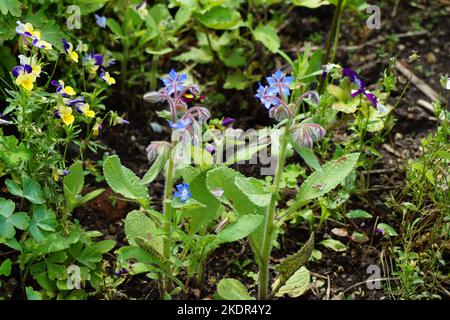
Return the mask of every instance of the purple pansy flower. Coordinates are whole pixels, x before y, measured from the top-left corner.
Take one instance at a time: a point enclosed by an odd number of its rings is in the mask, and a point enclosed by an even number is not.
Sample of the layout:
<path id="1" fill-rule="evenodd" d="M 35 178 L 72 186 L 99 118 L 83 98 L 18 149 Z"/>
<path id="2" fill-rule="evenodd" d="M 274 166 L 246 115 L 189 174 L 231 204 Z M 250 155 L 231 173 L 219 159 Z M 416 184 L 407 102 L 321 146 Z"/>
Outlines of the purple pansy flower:
<path id="1" fill-rule="evenodd" d="M 104 16 L 100 16 L 96 14 L 95 15 L 96 23 L 99 27 L 104 28 L 106 27 L 107 18 Z"/>
<path id="2" fill-rule="evenodd" d="M 357 73 L 353 70 L 349 68 L 344 68 L 343 71 L 343 75 L 348 77 L 352 83 L 354 83 L 360 88 L 365 88 L 365 84 L 359 77 Z"/>
<path id="3" fill-rule="evenodd" d="M 269 87 L 267 86 L 262 86 L 259 82 L 259 87 L 255 96 L 256 97 L 257 97 L 264 106 L 266 109 L 270 109 L 272 105 L 274 106 L 278 106 L 279 104 L 278 98 L 277 100 L 273 92 L 271 92 Z"/>
<path id="4" fill-rule="evenodd" d="M 227 117 L 223 119 L 221 123 L 222 126 L 227 126 L 233 123 L 234 121 L 235 123 L 235 119 L 230 117 Z"/>
<path id="5" fill-rule="evenodd" d="M 273 77 L 266 77 L 267 82 L 270 86 L 270 92 L 274 93 L 278 93 L 280 95 L 284 95 L 288 96 L 290 95 L 290 91 L 289 87 L 293 80 L 293 76 L 286 76 L 281 70 L 277 70 L 272 76 Z"/>
<path id="6" fill-rule="evenodd" d="M 103 56 L 100 54 L 95 54 L 93 51 L 91 52 L 83 58 L 83 62 L 87 67 L 89 72 L 94 74 L 103 63 Z"/>
<path id="7" fill-rule="evenodd" d="M 175 129 L 179 131 L 183 131 L 186 127 L 190 125 L 192 121 L 190 118 L 186 118 L 188 119 L 182 119 L 178 120 L 178 122 L 174 124 L 172 121 L 168 121 L 169 123 L 170 128 Z"/>
<path id="8" fill-rule="evenodd" d="M 19 75 L 24 74 L 28 74 L 32 73 L 32 68 L 30 65 L 26 64 L 25 65 L 21 65 L 17 66 L 12 69 L 12 73 L 16 79 Z"/>
<path id="9" fill-rule="evenodd" d="M 187 78 L 187 74 L 178 74 L 173 68 L 169 73 L 169 77 L 163 78 L 161 78 L 165 86 L 168 91 L 168 94 L 171 95 L 172 93 L 176 93 L 184 89 L 184 82 Z"/>
<path id="10" fill-rule="evenodd" d="M 176 186 L 177 191 L 175 192 L 174 193 L 174 197 L 179 198 L 182 203 L 185 203 L 192 195 L 189 189 L 189 185 L 188 183 L 184 183 Z"/>

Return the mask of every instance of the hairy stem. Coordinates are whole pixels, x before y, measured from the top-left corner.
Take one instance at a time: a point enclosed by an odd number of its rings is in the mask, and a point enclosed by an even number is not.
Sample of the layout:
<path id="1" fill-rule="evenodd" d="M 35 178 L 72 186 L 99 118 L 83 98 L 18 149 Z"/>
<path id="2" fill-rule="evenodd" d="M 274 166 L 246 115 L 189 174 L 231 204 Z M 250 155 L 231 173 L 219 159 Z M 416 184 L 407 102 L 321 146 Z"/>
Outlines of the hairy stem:
<path id="1" fill-rule="evenodd" d="M 171 198 L 172 196 L 173 182 L 174 164 L 172 152 L 170 154 L 168 167 L 167 174 L 165 182 L 163 212 L 165 216 L 165 221 L 163 227 L 166 235 L 163 240 L 163 255 L 166 260 L 169 261 L 171 253 L 171 237 L 172 215 Z M 167 277 L 163 277 L 161 295 L 163 298 L 165 294 L 170 288 L 170 281 Z M 170 262 L 167 262 L 167 269 L 170 273 Z M 174 150 L 176 143 L 173 141 L 171 150 Z"/>
<path id="2" fill-rule="evenodd" d="M 263 300 L 267 299 L 268 293 L 269 267 L 269 259 L 272 248 L 273 228 L 275 216 L 276 203 L 278 198 L 279 191 L 283 169 L 286 157 L 289 129 L 292 121 L 288 121 L 283 134 L 280 155 L 278 161 L 278 165 L 274 180 L 271 199 L 266 215 L 265 214 L 263 239 L 262 243 L 261 264 L 259 272 L 259 276 L 258 299 Z"/>

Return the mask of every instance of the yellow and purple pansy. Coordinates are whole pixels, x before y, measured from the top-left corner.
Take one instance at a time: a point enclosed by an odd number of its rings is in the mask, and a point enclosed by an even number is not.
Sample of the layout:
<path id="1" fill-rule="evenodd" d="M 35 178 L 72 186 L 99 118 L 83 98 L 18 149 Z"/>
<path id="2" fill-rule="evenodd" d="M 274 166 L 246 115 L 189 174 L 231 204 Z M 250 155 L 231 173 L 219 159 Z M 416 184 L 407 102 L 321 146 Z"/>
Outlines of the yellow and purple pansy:
<path id="1" fill-rule="evenodd" d="M 71 60 L 77 63 L 78 63 L 79 59 L 78 58 L 78 54 L 74 51 L 72 43 L 68 42 L 66 39 L 62 38 L 61 40 L 63 44 L 63 48 L 65 52 L 69 57 Z"/>
<path id="2" fill-rule="evenodd" d="M 116 82 L 116 80 L 112 77 L 110 76 L 109 72 L 108 72 L 103 69 L 102 70 L 101 74 L 100 72 L 100 77 L 103 81 L 109 85 L 115 84 Z"/>
<path id="3" fill-rule="evenodd" d="M 28 91 L 32 91 L 34 84 L 36 80 L 36 75 L 33 73 L 32 68 L 29 64 L 24 64 L 26 65 L 21 65 L 17 66 L 12 69 L 12 73 L 15 78 L 15 83 L 23 88 Z"/>
<path id="4" fill-rule="evenodd" d="M 76 94 L 75 90 L 70 86 L 65 86 L 64 81 L 62 80 L 57 81 L 53 80 L 52 79 L 51 84 L 56 87 L 56 92 L 64 97 L 73 96 Z"/>
<path id="5" fill-rule="evenodd" d="M 96 73 L 99 68 L 103 63 L 103 56 L 100 54 L 96 54 L 93 52 L 91 52 L 83 58 L 83 62 L 87 69 L 89 73 L 94 74 Z"/>

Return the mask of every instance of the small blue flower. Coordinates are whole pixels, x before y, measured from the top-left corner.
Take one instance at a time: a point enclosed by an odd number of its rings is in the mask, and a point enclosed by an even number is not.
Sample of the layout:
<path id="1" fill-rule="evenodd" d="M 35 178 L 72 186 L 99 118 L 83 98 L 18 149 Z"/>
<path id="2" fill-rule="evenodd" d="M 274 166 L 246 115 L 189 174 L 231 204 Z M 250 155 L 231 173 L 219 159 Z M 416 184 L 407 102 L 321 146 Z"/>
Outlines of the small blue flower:
<path id="1" fill-rule="evenodd" d="M 182 119 L 178 120 L 178 122 L 174 124 L 172 121 L 168 121 L 169 123 L 170 128 L 175 129 L 179 131 L 182 131 L 187 128 L 186 127 L 190 125 L 192 121 L 190 118 L 186 118 L 188 119 Z"/>
<path id="2" fill-rule="evenodd" d="M 107 18 L 104 16 L 100 16 L 96 14 L 95 15 L 96 23 L 99 27 L 104 28 L 106 27 Z"/>
<path id="3" fill-rule="evenodd" d="M 187 74 L 178 74 L 173 68 L 169 73 L 169 77 L 163 78 L 161 78 L 165 86 L 168 91 L 168 94 L 176 93 L 184 89 L 184 82 L 185 82 L 187 78 Z M 175 92 L 175 88 L 176 88 L 176 92 Z"/>
<path id="4" fill-rule="evenodd" d="M 267 86 L 263 87 L 259 82 L 259 87 L 255 96 L 256 97 L 257 97 L 264 106 L 266 109 L 270 109 L 273 104 L 273 106 L 277 106 L 279 105 L 279 101 L 275 98 L 275 95 L 271 92 L 269 87 Z"/>
<path id="5" fill-rule="evenodd" d="M 189 189 L 189 185 L 188 183 L 184 183 L 176 186 L 177 191 L 175 192 L 174 193 L 174 197 L 179 198 L 182 203 L 185 203 L 192 195 Z"/>
<path id="6" fill-rule="evenodd" d="M 286 76 L 281 70 L 277 70 L 272 76 L 273 77 L 266 77 L 267 82 L 270 86 L 270 92 L 275 93 L 276 93 L 288 96 L 290 95 L 290 91 L 289 87 L 293 80 L 293 76 Z M 281 93 L 279 92 L 280 90 L 281 88 Z"/>

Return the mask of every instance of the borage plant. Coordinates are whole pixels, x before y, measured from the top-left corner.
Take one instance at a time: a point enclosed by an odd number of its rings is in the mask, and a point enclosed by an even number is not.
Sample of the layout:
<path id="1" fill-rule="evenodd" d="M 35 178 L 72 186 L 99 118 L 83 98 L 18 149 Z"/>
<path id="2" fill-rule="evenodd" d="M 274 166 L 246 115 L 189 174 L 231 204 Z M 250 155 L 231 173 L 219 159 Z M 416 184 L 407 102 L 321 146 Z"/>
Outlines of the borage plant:
<path id="1" fill-rule="evenodd" d="M 205 124 L 210 117 L 209 111 L 198 103 L 201 99 L 199 86 L 185 84 L 187 75 L 179 74 L 172 70 L 167 78 L 162 79 L 165 86 L 157 92 L 149 92 L 143 98 L 153 103 L 167 103 L 170 110 L 157 113 L 167 120 L 172 132 L 171 141 L 153 141 L 147 149 L 148 157 L 153 164 L 142 179 L 121 164 L 118 156 L 111 156 L 104 162 L 104 173 L 107 181 L 113 190 L 140 205 L 139 209 L 129 213 L 125 221 L 125 232 L 130 245 L 118 249 L 118 271 L 135 274 L 145 272 L 149 278 L 160 280 L 161 294 L 165 299 L 179 293 L 189 282 L 182 283 L 177 277 L 182 269 L 187 269 L 188 280 L 194 278 L 196 284 L 201 283 L 203 276 L 203 265 L 209 253 L 223 243 L 235 241 L 248 236 L 259 270 L 259 299 L 268 299 L 269 257 L 284 219 L 313 199 L 322 196 L 342 182 L 355 166 L 359 154 L 350 154 L 320 166 L 311 149 L 313 143 L 325 135 L 325 130 L 310 118 L 307 112 L 299 113 L 304 102 L 318 100 L 317 94 L 311 91 L 291 93 L 290 88 L 294 79 L 286 76 L 280 71 L 267 78 L 268 85 L 259 87 L 257 96 L 270 113 L 279 123 L 272 129 L 264 129 L 265 134 L 272 139 L 271 157 L 276 163 L 276 171 L 272 186 L 268 186 L 261 180 L 246 177 L 228 166 L 247 160 L 270 144 L 266 139 L 231 155 L 223 159 L 223 152 L 243 142 L 232 137 L 245 136 L 242 131 L 229 127 L 234 119 L 212 120 Z M 317 170 L 300 187 L 295 204 L 287 209 L 277 210 L 277 204 L 284 165 L 291 146 Z M 300 267 L 307 262 L 315 243 L 312 236 L 305 247 L 293 256 L 286 259 L 276 267 L 279 273 L 270 297 L 274 296 L 278 291 L 285 292 L 298 278 L 297 271 L 305 272 Z M 157 206 L 152 206 L 147 187 L 163 170 L 165 178 L 164 198 L 161 205 L 163 213 L 156 211 Z M 231 297 L 225 293 L 233 290 L 237 280 L 224 278 L 219 284 L 219 295 L 223 298 Z M 211 233 L 213 222 L 219 222 Z M 173 283 L 178 284 L 177 288 L 173 289 Z M 251 298 L 247 293 L 243 298 Z"/>

